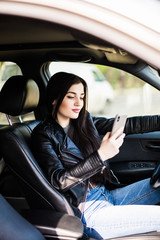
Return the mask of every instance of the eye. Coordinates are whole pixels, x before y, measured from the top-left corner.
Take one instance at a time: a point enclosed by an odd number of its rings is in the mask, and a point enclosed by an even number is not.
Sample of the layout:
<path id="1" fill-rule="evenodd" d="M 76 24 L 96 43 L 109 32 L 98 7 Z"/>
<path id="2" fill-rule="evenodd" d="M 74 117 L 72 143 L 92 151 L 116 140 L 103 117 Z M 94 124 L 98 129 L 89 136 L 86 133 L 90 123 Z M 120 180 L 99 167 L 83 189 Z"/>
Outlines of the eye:
<path id="1" fill-rule="evenodd" d="M 67 98 L 71 99 L 75 98 L 72 96 L 67 96 Z"/>
<path id="2" fill-rule="evenodd" d="M 80 99 L 83 100 L 84 100 L 85 95 L 84 97 L 84 95 L 81 95 Z"/>

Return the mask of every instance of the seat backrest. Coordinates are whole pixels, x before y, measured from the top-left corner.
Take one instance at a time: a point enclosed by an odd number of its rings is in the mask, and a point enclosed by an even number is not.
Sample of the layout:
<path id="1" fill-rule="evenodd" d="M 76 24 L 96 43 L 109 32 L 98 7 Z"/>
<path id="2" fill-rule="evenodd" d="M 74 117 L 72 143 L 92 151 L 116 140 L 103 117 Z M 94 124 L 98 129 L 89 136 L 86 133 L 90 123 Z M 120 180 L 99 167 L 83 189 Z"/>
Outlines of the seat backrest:
<path id="1" fill-rule="evenodd" d="M 1 128 L 0 131 L 1 153 L 3 157 L 5 162 L 10 168 L 18 177 L 20 179 L 20 183 L 23 185 L 23 189 L 26 196 L 27 201 L 31 208 L 43 208 L 54 209 L 61 212 L 73 215 L 73 211 L 65 197 L 53 188 L 46 178 L 42 170 L 38 164 L 36 160 L 31 151 L 30 145 L 31 141 L 31 134 L 34 128 L 39 122 L 37 121 L 29 121 L 31 122 L 16 123 L 11 126 L 6 126 Z M 13 95 L 14 90 L 13 87 L 18 85 L 20 75 L 18 77 L 10 80 L 15 82 L 11 84 L 7 83 L 7 88 L 4 84 L 4 93 L 2 88 L 0 95 L 0 103 L 5 100 L 5 107 L 0 105 L 0 111 L 7 114 L 19 115 L 24 112 L 32 111 L 36 107 L 34 102 L 38 102 L 36 94 L 37 90 L 32 90 L 33 96 L 30 96 L 30 100 L 27 100 L 28 94 L 30 95 L 29 90 L 27 87 L 28 81 L 30 81 L 30 88 L 37 88 L 37 86 L 33 80 L 24 78 L 22 75 L 20 80 L 26 82 L 21 85 L 21 89 L 19 89 L 20 93 L 18 99 L 16 91 L 16 99 Z M 10 100 L 10 91 L 12 91 L 12 96 Z M 14 105 L 14 110 L 9 108 Z M 16 110 L 15 104 L 18 108 Z M 34 99 L 32 102 L 32 97 Z M 8 99 L 6 96 L 7 93 Z"/>

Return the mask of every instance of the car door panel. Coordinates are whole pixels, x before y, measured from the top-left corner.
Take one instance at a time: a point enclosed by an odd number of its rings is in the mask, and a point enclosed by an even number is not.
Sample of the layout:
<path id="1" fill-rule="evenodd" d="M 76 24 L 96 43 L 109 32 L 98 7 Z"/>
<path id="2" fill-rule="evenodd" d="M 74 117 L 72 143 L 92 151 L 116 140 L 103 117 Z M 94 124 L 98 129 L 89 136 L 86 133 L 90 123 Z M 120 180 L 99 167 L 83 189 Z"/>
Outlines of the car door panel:
<path id="1" fill-rule="evenodd" d="M 110 162 L 111 168 L 121 183 L 127 184 L 146 178 L 151 177 L 152 174 L 156 166 L 160 159 L 160 132 L 150 132 L 152 133 L 135 134 L 129 135 L 125 137 L 125 141 L 120 149 L 120 153 L 110 160 Z"/>

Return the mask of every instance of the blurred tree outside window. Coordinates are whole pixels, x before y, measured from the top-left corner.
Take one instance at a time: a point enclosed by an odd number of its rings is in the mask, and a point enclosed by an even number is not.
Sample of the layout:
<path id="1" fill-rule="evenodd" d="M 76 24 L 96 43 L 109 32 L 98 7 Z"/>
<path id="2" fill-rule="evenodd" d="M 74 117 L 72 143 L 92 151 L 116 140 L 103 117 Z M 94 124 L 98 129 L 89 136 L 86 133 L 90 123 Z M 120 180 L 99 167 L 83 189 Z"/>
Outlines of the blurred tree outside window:
<path id="1" fill-rule="evenodd" d="M 114 90 L 114 98 L 110 105 L 105 107 L 104 113 L 101 114 L 102 116 L 113 117 L 118 113 L 125 113 L 129 116 L 131 116 L 159 114 L 160 108 L 159 110 L 160 95 L 159 91 L 147 83 L 140 79 L 124 71 L 115 68 L 103 66 L 97 65 L 99 66 L 97 66 L 106 78 L 111 85 Z"/>

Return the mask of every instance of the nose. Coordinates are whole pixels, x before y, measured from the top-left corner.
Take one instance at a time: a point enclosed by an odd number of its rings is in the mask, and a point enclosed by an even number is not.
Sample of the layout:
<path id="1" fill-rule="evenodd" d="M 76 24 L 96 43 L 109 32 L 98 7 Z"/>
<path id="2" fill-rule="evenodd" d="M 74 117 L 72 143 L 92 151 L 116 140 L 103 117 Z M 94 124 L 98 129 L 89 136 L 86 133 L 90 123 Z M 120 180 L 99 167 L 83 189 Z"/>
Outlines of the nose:
<path id="1" fill-rule="evenodd" d="M 76 106 L 80 106 L 81 104 L 81 99 L 77 97 L 75 103 Z"/>

